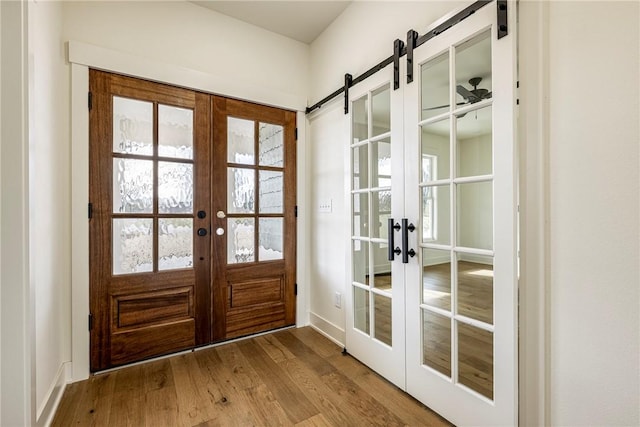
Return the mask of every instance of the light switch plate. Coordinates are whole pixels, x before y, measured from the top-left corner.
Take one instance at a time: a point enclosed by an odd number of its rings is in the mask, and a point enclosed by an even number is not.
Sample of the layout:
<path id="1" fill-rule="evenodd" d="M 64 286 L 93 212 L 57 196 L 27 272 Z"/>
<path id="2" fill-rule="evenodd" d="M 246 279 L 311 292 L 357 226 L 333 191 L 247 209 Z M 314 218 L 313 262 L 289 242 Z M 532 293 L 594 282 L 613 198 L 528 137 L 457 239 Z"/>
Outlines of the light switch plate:
<path id="1" fill-rule="evenodd" d="M 332 211 L 332 199 L 324 199 L 319 202 L 318 212 L 322 213 L 331 213 Z"/>

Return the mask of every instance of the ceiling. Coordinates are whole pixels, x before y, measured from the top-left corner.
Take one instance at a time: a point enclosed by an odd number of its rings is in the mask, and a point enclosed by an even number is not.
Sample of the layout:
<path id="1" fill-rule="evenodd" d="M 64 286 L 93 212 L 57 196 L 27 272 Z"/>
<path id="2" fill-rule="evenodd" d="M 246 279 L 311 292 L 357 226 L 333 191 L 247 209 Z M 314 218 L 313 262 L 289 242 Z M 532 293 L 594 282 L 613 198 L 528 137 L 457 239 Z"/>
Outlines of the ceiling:
<path id="1" fill-rule="evenodd" d="M 308 44 L 312 42 L 341 14 L 352 1 L 316 1 L 312 0 L 278 1 L 263 0 L 259 1 L 246 1 L 242 0 L 230 1 L 208 0 L 191 0 L 196 4 L 234 18 L 299 41 Z"/>

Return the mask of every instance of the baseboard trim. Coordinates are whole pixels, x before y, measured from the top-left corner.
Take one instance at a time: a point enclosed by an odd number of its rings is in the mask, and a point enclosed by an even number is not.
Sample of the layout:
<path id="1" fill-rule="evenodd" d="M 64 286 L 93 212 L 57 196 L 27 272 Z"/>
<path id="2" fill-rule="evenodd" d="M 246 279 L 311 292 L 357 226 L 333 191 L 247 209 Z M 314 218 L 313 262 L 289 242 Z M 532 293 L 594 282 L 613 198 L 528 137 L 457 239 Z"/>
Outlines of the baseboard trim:
<path id="1" fill-rule="evenodd" d="M 345 331 L 341 328 L 331 322 L 316 314 L 310 311 L 309 316 L 310 322 L 310 326 L 315 330 L 341 347 L 345 347 Z"/>
<path id="2" fill-rule="evenodd" d="M 37 416 L 36 427 L 42 427 L 49 426 L 52 422 L 59 404 L 64 393 L 66 386 L 71 381 L 71 362 L 63 362 L 60 366 L 55 379 L 51 386 L 43 405 L 39 408 Z"/>

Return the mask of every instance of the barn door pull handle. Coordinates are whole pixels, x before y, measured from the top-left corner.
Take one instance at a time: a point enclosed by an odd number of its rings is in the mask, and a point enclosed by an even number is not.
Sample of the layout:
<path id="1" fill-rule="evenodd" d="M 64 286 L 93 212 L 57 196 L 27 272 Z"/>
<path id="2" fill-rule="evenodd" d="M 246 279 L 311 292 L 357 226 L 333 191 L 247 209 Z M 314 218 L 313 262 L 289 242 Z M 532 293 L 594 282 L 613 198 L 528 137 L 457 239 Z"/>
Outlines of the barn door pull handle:
<path id="1" fill-rule="evenodd" d="M 415 227 L 413 223 L 409 224 L 408 219 L 404 218 L 402 220 L 402 263 L 408 263 L 409 256 L 413 257 L 417 254 L 414 249 L 408 249 L 408 233 L 415 231 Z"/>
<path id="2" fill-rule="evenodd" d="M 394 261 L 394 255 L 400 255 L 401 251 L 398 247 L 394 249 L 395 244 L 394 243 L 394 231 L 400 230 L 401 228 L 400 224 L 396 223 L 394 226 L 394 222 L 393 218 L 389 218 L 388 221 L 388 261 Z"/>

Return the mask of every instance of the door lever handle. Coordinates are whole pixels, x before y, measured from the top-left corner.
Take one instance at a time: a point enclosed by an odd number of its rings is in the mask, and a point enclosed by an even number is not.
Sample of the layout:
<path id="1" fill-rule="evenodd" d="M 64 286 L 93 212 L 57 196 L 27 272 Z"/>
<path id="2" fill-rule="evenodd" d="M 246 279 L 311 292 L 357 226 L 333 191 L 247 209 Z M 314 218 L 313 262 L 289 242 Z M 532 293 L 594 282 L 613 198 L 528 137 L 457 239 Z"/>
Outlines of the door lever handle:
<path id="1" fill-rule="evenodd" d="M 409 256 L 413 257 L 417 254 L 414 249 L 408 249 L 408 232 L 412 232 L 415 230 L 415 226 L 413 223 L 409 223 L 407 218 L 403 218 L 402 221 L 402 263 L 408 264 Z"/>
<path id="2" fill-rule="evenodd" d="M 395 225 L 393 218 L 389 218 L 388 221 L 388 261 L 394 261 L 394 255 L 400 255 L 401 251 L 399 247 L 394 249 L 395 244 L 394 243 L 394 231 L 400 230 L 401 228 L 400 224 L 396 223 Z"/>

